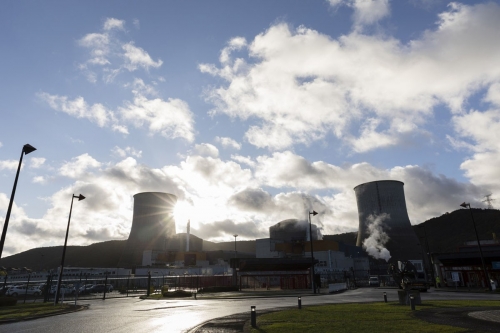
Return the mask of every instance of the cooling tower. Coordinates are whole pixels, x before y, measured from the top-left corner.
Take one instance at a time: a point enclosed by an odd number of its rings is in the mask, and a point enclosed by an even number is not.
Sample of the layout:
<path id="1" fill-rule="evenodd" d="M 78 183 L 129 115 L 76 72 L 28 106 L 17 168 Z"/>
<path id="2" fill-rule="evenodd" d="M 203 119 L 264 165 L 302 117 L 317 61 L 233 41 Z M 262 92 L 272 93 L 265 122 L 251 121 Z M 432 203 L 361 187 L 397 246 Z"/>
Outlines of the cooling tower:
<path id="1" fill-rule="evenodd" d="M 147 249 L 150 250 L 164 250 L 166 239 L 174 237 L 176 234 L 175 221 L 173 215 L 173 210 L 177 200 L 176 195 L 160 192 L 145 192 L 134 195 L 134 204 L 132 225 L 130 233 L 118 267 L 133 267 L 141 264 L 143 251 Z"/>
<path id="2" fill-rule="evenodd" d="M 393 262 L 398 260 L 421 259 L 419 241 L 411 225 L 408 215 L 405 201 L 404 188 L 403 190 L 404 183 L 399 181 L 385 180 L 370 182 L 358 185 L 354 189 L 356 195 L 359 218 L 359 228 L 356 246 L 362 246 L 364 241 L 373 234 L 373 226 L 371 232 L 369 226 L 373 224 L 375 219 L 379 216 L 379 229 L 386 233 L 389 239 L 384 246 L 390 253 L 391 257 L 390 261 Z M 373 236 L 370 240 L 374 240 Z"/>

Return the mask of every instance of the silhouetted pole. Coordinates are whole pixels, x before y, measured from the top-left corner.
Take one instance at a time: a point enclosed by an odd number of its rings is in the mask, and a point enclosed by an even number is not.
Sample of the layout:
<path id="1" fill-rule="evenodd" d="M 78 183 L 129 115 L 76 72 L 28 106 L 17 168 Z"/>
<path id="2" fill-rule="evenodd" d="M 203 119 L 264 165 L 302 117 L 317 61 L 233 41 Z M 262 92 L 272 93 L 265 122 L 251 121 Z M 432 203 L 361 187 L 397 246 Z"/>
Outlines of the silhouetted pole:
<path id="1" fill-rule="evenodd" d="M 23 159 L 23 155 L 26 155 L 36 150 L 34 147 L 26 143 L 23 147 L 14 183 L 12 193 L 10 199 L 8 208 L 6 216 L 0 241 L 0 257 L 1 259 L 4 246 L 8 225 L 10 217 L 14 199 L 15 194 L 18 180 Z"/>
<path id="2" fill-rule="evenodd" d="M 311 283 L 314 295 L 316 292 L 314 280 L 314 261 L 313 242 L 312 232 L 311 219 L 311 215 L 315 216 L 315 215 L 319 214 L 313 210 L 312 212 L 308 212 L 309 223 L 310 235 L 311 256 Z"/>
<path id="3" fill-rule="evenodd" d="M 62 280 L 63 271 L 64 265 L 67 242 L 69 231 L 71 216 L 72 212 L 73 200 L 74 198 L 78 198 L 78 202 L 86 198 L 81 194 L 78 196 L 73 195 L 72 197 L 69 216 L 68 221 L 66 234 L 61 263 L 60 269 L 57 286 L 56 289 L 55 300 L 55 304 L 57 304 L 59 300 L 60 287 Z"/>
<path id="4" fill-rule="evenodd" d="M 473 223 L 475 233 L 478 245 L 483 270 L 486 279 L 487 285 L 490 291 L 492 290 L 490 280 L 488 274 L 486 270 L 482 249 L 478 235 L 475 222 L 471 208 L 470 203 L 465 203 L 465 202 L 460 205 L 460 206 L 466 208 L 468 207 L 470 212 Z"/>

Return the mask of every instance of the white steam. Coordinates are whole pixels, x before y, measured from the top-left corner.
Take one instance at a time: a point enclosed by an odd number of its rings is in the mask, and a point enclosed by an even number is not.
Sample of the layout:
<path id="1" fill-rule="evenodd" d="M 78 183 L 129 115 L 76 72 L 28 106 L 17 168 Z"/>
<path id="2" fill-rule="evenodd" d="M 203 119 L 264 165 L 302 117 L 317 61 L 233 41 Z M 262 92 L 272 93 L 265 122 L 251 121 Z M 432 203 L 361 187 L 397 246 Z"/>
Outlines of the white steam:
<path id="1" fill-rule="evenodd" d="M 386 214 L 377 215 L 371 215 L 367 218 L 368 224 L 367 228 L 369 236 L 363 241 L 363 247 L 369 255 L 376 259 L 383 259 L 387 262 L 391 257 L 390 252 L 385 248 L 385 244 L 390 240 L 388 236 L 383 229 L 384 225 L 383 223 L 386 219 L 390 219 L 390 215 Z"/>

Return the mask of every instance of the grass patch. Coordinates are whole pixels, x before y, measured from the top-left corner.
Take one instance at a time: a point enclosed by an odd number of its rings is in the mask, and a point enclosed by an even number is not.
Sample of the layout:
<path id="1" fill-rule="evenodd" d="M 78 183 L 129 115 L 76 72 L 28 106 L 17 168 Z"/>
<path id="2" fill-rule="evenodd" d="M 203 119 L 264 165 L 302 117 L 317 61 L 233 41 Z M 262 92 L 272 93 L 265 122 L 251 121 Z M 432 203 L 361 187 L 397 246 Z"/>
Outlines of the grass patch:
<path id="1" fill-rule="evenodd" d="M 26 304 L 19 304 L 14 306 L 4 307 L 0 308 L 0 320 L 19 319 L 40 315 L 42 315 L 59 312 L 71 307 L 71 305 L 65 304 L 61 305 L 61 304 L 54 306 L 53 303 L 28 303 Z"/>
<path id="2" fill-rule="evenodd" d="M 464 332 L 468 330 L 450 326 L 433 324 L 418 319 L 413 316 L 409 306 L 401 306 L 396 303 L 365 303 L 361 304 L 340 304 L 304 307 L 300 310 L 294 309 L 275 312 L 258 316 L 256 329 L 252 329 L 251 332 L 285 333 L 298 332 L 394 332 Z M 473 307 L 500 306 L 500 301 L 426 301 L 423 306 L 417 306 L 417 311 L 437 307 L 447 308 L 454 307 Z"/>

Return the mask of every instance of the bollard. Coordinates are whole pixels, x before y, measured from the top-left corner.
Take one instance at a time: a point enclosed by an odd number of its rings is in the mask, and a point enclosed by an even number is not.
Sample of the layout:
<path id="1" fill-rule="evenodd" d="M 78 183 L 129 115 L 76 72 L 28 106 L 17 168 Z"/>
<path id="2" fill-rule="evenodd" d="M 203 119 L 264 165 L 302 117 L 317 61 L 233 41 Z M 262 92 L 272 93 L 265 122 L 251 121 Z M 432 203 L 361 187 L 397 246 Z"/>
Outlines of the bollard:
<path id="1" fill-rule="evenodd" d="M 298 300 L 298 309 L 301 309 L 301 298 L 299 295 Z"/>
<path id="2" fill-rule="evenodd" d="M 255 306 L 251 306 L 251 325 L 252 327 L 256 327 L 256 308 Z"/>
<path id="3" fill-rule="evenodd" d="M 383 293 L 384 301 L 386 304 L 387 302 L 387 296 L 386 292 Z"/>
<path id="4" fill-rule="evenodd" d="M 410 304 L 411 310 L 415 310 L 414 296 L 412 295 L 409 296 L 410 300 Z"/>

